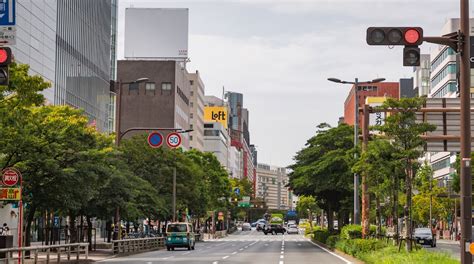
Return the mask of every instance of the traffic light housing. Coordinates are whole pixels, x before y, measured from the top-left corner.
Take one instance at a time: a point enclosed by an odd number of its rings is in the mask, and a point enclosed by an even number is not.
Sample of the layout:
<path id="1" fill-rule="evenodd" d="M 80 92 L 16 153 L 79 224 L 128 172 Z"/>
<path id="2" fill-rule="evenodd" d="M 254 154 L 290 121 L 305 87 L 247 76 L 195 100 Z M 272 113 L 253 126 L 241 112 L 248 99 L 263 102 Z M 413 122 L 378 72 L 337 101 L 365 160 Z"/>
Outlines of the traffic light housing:
<path id="1" fill-rule="evenodd" d="M 4 86 L 8 86 L 9 82 L 9 65 L 11 64 L 12 58 L 12 53 L 10 48 L 8 47 L 0 47 L 0 85 Z"/>
<path id="2" fill-rule="evenodd" d="M 369 27 L 367 30 L 366 42 L 370 45 L 378 45 L 393 46 L 398 45 L 405 46 L 403 54 L 403 66 L 419 66 L 421 57 L 420 50 L 417 46 L 422 44 L 423 40 L 423 29 L 420 27 Z"/>
<path id="3" fill-rule="evenodd" d="M 423 40 L 423 29 L 420 27 L 369 27 L 367 30 L 367 43 L 370 45 L 383 45 L 392 46 L 397 45 L 412 46 L 416 46 L 422 44 Z"/>

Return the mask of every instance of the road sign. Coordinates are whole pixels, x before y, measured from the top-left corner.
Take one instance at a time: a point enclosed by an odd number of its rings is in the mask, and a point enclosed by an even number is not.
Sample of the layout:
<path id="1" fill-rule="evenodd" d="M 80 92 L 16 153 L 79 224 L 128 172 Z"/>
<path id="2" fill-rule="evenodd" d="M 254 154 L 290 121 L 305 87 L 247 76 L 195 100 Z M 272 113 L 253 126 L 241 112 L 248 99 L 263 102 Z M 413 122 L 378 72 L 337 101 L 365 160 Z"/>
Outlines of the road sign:
<path id="1" fill-rule="evenodd" d="M 16 43 L 16 27 L 14 26 L 0 26 L 0 45 L 15 45 Z"/>
<path id="2" fill-rule="evenodd" d="M 166 140 L 167 144 L 170 148 L 176 148 L 180 146 L 182 141 L 181 135 L 179 133 L 173 132 L 168 135 Z"/>
<path id="3" fill-rule="evenodd" d="M 0 200 L 17 200 L 15 201 L 21 200 L 21 188 L 0 188 Z"/>
<path id="4" fill-rule="evenodd" d="M 3 185 L 8 186 L 13 186 L 17 185 L 21 176 L 20 172 L 17 170 L 13 168 L 7 168 L 2 171 L 2 181 Z"/>
<path id="5" fill-rule="evenodd" d="M 153 148 L 159 148 L 163 143 L 163 136 L 158 132 L 153 132 L 149 134 L 148 139 L 148 144 Z"/>
<path id="6" fill-rule="evenodd" d="M 12 26 L 16 25 L 16 1 L 14 0 L 2 0 L 4 1 L 0 1 L 0 26 Z"/>
<path id="7" fill-rule="evenodd" d="M 240 195 L 240 188 L 236 187 L 234 188 L 234 192 L 236 195 Z"/>

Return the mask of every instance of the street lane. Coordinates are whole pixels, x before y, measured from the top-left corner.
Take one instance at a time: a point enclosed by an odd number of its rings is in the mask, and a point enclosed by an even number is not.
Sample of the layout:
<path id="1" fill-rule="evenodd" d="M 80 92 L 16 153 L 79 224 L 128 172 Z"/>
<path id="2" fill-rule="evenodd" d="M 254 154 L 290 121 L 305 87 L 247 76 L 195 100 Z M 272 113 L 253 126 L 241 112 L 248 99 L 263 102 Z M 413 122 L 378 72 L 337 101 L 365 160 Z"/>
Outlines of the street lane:
<path id="1" fill-rule="evenodd" d="M 350 262 L 320 248 L 312 243 L 301 235 L 264 235 L 263 232 L 251 231 L 240 231 L 221 239 L 197 243 L 194 251 L 190 251 L 183 249 L 177 249 L 173 251 L 162 250 L 149 252 L 123 257 L 110 259 L 101 261 L 107 263 L 115 263 L 119 264 L 124 263 L 151 264 L 155 263 L 163 264 L 180 263 L 213 264 L 288 264 L 331 263 L 342 264 Z"/>

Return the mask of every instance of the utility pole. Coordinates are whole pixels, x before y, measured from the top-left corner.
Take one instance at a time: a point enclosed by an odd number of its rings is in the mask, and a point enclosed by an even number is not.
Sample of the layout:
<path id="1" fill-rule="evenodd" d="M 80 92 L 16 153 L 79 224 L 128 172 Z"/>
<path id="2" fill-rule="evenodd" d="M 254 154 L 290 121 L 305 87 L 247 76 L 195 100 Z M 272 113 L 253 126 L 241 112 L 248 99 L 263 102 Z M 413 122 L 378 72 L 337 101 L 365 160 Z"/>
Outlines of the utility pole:
<path id="1" fill-rule="evenodd" d="M 460 141 L 461 145 L 461 207 L 461 264 L 472 264 L 472 256 L 469 250 L 469 246 L 472 240 L 472 190 L 471 167 L 471 137 L 470 86 L 470 37 L 469 0 L 461 0 L 460 7 L 460 31 L 458 45 L 461 57 L 460 62 L 460 90 L 461 110 L 460 114 L 461 124 L 461 137 Z"/>
<path id="2" fill-rule="evenodd" d="M 173 167 L 173 197 L 172 202 L 173 218 L 173 222 L 176 222 L 176 167 L 177 166 Z"/>
<path id="3" fill-rule="evenodd" d="M 354 125 L 354 160 L 357 160 L 358 157 L 357 152 L 357 147 L 359 135 L 358 131 L 359 115 L 359 109 L 358 90 L 359 86 L 358 78 L 355 78 L 354 87 L 354 110 L 355 114 Z M 358 173 L 354 173 L 354 224 L 359 225 L 361 224 L 360 208 L 359 193 L 359 187 L 360 181 Z"/>

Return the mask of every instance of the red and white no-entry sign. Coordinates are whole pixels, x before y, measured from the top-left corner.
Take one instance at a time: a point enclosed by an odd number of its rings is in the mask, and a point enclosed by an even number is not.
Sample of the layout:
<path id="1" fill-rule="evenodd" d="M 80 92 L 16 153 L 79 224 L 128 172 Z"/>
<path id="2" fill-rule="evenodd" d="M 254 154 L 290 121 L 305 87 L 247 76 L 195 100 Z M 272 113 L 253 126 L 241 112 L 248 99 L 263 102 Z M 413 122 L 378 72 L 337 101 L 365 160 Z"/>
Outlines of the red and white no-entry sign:
<path id="1" fill-rule="evenodd" d="M 175 132 L 168 134 L 166 141 L 168 146 L 171 148 L 176 148 L 180 146 L 182 142 L 182 139 L 180 134 Z"/>
<path id="2" fill-rule="evenodd" d="M 13 186 L 17 185 L 19 181 L 21 176 L 19 171 L 13 168 L 7 168 L 2 171 L 2 181 L 3 185 L 9 186 Z"/>

